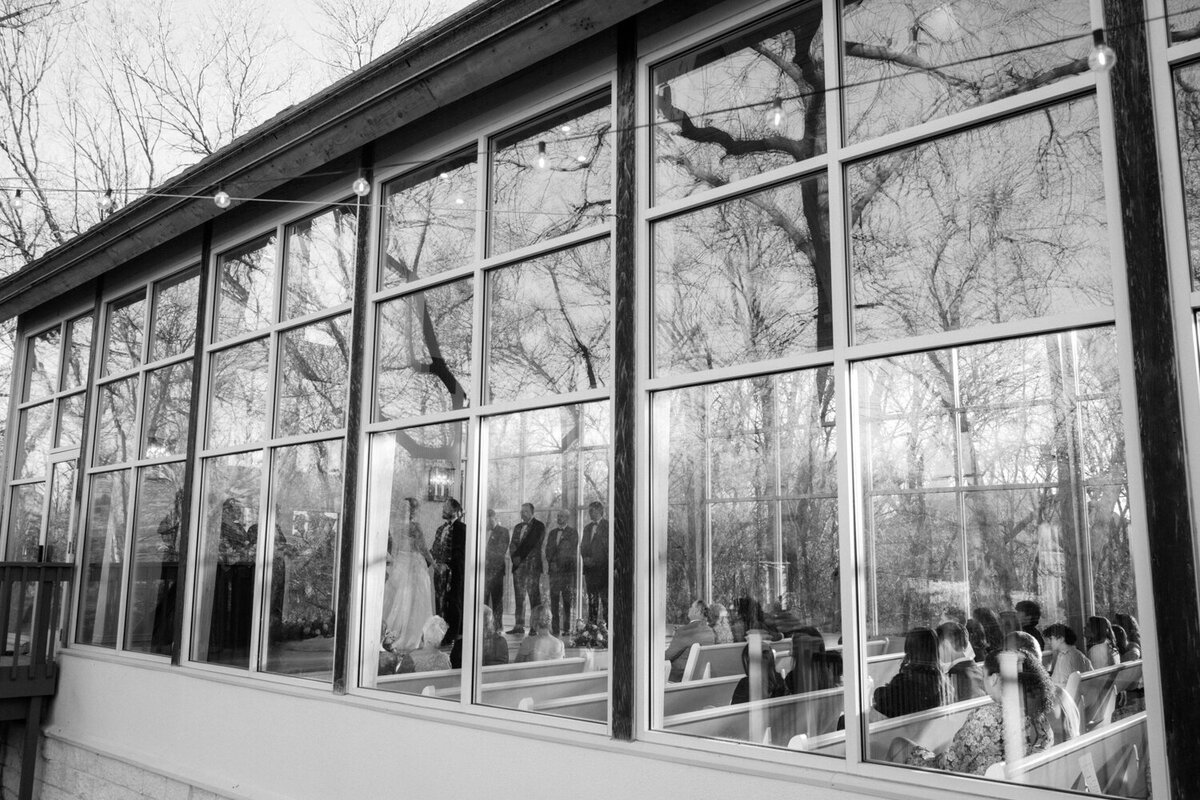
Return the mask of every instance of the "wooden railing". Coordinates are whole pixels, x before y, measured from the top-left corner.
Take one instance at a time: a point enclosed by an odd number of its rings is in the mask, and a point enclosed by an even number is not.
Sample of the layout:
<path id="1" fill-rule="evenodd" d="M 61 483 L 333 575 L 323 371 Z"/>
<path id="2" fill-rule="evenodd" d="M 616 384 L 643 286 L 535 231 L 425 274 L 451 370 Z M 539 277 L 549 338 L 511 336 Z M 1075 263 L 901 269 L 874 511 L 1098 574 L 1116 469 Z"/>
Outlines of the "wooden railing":
<path id="1" fill-rule="evenodd" d="M 13 700 L 54 695 L 58 673 L 55 656 L 64 638 L 73 565 L 62 563 L 0 562 L 0 706 L 11 705 Z M 0 718 L 12 720 L 11 710 L 1 709 Z"/>

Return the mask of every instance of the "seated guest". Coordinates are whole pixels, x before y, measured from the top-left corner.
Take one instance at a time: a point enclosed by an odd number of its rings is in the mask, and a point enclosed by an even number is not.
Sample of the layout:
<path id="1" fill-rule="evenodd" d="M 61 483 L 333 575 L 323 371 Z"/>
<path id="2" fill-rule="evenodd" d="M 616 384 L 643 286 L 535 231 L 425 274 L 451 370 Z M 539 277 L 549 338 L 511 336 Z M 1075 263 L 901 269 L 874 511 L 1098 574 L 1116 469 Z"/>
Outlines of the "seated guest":
<path id="1" fill-rule="evenodd" d="M 1141 653 L 1139 645 L 1130 641 L 1127 632 L 1122 626 L 1114 624 L 1112 627 L 1115 642 L 1121 663 L 1137 660 L 1141 658 Z"/>
<path id="2" fill-rule="evenodd" d="M 1098 669 L 1119 663 L 1119 655 L 1110 622 L 1107 618 L 1100 616 L 1093 616 L 1088 618 L 1084 630 L 1088 657 L 1094 669 Z"/>
<path id="3" fill-rule="evenodd" d="M 983 684 L 983 669 L 974 659 L 964 625 L 952 621 L 943 623 L 937 627 L 939 664 L 945 669 L 947 678 L 953 691 L 953 700 L 961 701 L 982 696 L 986 693 Z"/>
<path id="4" fill-rule="evenodd" d="M 840 685 L 842 678 L 842 659 L 840 653 L 826 652 L 824 638 L 819 629 L 807 625 L 792 634 L 792 668 L 787 678 L 788 686 L 791 693 L 796 694 L 827 689 Z"/>
<path id="5" fill-rule="evenodd" d="M 733 633 L 730 621 L 729 613 L 725 606 L 719 603 L 714 603 L 708 606 L 707 619 L 714 632 L 715 639 L 717 644 L 734 643 Z"/>
<path id="6" fill-rule="evenodd" d="M 897 674 L 889 683 L 876 689 L 874 695 L 874 708 L 886 717 L 896 717 L 944 705 L 948 702 L 950 691 L 948 681 L 937 666 L 938 639 L 933 630 L 923 627 L 912 629 L 906 636 L 904 646 L 904 656 Z"/>
<path id="7" fill-rule="evenodd" d="M 1089 672 L 1093 667 L 1088 657 L 1077 648 L 1077 636 L 1073 629 L 1068 626 L 1056 623 L 1047 627 L 1043 633 L 1049 649 L 1054 654 L 1050 669 L 1051 681 L 1057 685 L 1064 686 L 1072 672 Z"/>
<path id="8" fill-rule="evenodd" d="M 978 775 L 983 775 L 989 767 L 1004 761 L 1004 715 L 1008 713 L 1019 714 L 1024 724 L 1024 756 L 1043 751 L 1055 743 L 1050 724 L 1050 681 L 1039 661 L 1030 652 L 1019 652 L 1018 677 L 1021 701 L 1015 709 L 1004 705 L 998 653 L 993 651 L 984 660 L 985 692 L 995 701 L 972 710 L 945 750 L 937 754 L 901 736 L 891 742 L 887 758 L 893 762 Z"/>
<path id="9" fill-rule="evenodd" d="M 1021 630 L 1030 635 L 1036 640 L 1041 648 L 1045 649 L 1045 642 L 1038 628 L 1042 612 L 1039 604 L 1032 600 L 1022 600 L 1017 603 L 1015 607 Z"/>
<path id="10" fill-rule="evenodd" d="M 949 606 L 942 612 L 942 622 L 956 622 L 961 625 L 965 626 L 967 619 L 966 612 L 961 608 L 957 606 Z"/>
<path id="11" fill-rule="evenodd" d="M 682 681 L 689 650 L 692 644 L 709 645 L 716 643 L 715 635 L 706 618 L 707 606 L 701 601 L 695 601 L 689 608 L 689 622 L 685 625 L 676 628 L 672 639 L 666 650 L 665 658 L 671 662 L 671 668 L 668 680 L 673 683 Z"/>
<path id="12" fill-rule="evenodd" d="M 1052 682 L 1050 721 L 1056 742 L 1062 742 L 1077 737 L 1080 732 L 1080 721 L 1078 707 L 1074 700 L 1066 693 L 1065 688 Z M 1042 651 L 1036 640 L 1029 634 L 1022 631 L 1016 631 L 1007 635 L 1004 649 L 1028 653 L 1036 659 L 1039 664 L 1043 663 Z"/>
<path id="13" fill-rule="evenodd" d="M 531 612 L 531 621 L 534 634 L 523 639 L 518 650 L 515 660 L 517 663 L 535 661 L 557 660 L 565 657 L 565 644 L 551 633 L 551 627 L 553 623 L 553 616 L 549 607 L 545 605 L 538 605 Z"/>
<path id="14" fill-rule="evenodd" d="M 1003 647 L 1004 633 L 1000 619 L 994 611 L 986 607 L 976 607 L 972 613 L 972 618 L 982 626 L 984 637 L 984 655 L 993 651 L 1000 651 Z M 976 648 L 978 655 L 980 649 Z"/>
<path id="15" fill-rule="evenodd" d="M 1138 624 L 1136 618 L 1129 614 L 1118 612 L 1113 615 L 1113 625 L 1119 625 L 1125 630 L 1128 640 L 1132 645 L 1136 645 L 1138 649 L 1138 656 L 1140 659 L 1140 629 Z"/>
<path id="16" fill-rule="evenodd" d="M 794 592 L 785 592 L 774 605 L 765 622 L 768 631 L 773 634 L 772 638 L 777 640 L 791 637 L 794 632 L 805 626 L 805 620 L 800 611 L 798 594 Z"/>
<path id="17" fill-rule="evenodd" d="M 762 645 L 759 663 L 762 675 L 758 690 L 763 696 L 751 698 L 750 679 L 749 644 L 742 649 L 742 662 L 744 675 L 734 689 L 731 704 L 740 704 L 754 700 L 780 697 L 788 694 L 788 688 L 784 680 L 779 674 L 776 667 L 774 650 L 768 645 Z"/>
<path id="18" fill-rule="evenodd" d="M 483 605 L 481 611 L 482 666 L 501 664 L 507 664 L 509 660 L 509 652 L 508 643 L 504 636 L 495 628 L 493 610 L 488 606 Z"/>
<path id="19" fill-rule="evenodd" d="M 449 626 L 442 617 L 435 615 L 428 618 L 422 628 L 422 641 L 419 647 L 402 656 L 397 672 L 403 673 L 451 670 L 450 657 L 439 649 Z"/>
<path id="20" fill-rule="evenodd" d="M 981 663 L 985 658 L 987 651 L 986 635 L 984 630 L 982 624 L 972 617 L 966 621 L 964 625 L 968 638 L 969 643 L 974 654 L 974 659 L 977 663 Z"/>
<path id="21" fill-rule="evenodd" d="M 1014 611 L 1003 611 L 998 614 L 1000 620 L 1001 630 L 1005 636 L 1010 633 L 1021 629 L 1018 614 Z"/>
<path id="22" fill-rule="evenodd" d="M 736 607 L 737 612 L 736 618 L 731 620 L 731 624 L 735 641 L 745 641 L 748 633 L 756 630 L 765 633 L 765 625 L 763 619 L 763 611 L 761 605 L 757 599 L 747 596 L 743 596 L 737 600 Z"/>

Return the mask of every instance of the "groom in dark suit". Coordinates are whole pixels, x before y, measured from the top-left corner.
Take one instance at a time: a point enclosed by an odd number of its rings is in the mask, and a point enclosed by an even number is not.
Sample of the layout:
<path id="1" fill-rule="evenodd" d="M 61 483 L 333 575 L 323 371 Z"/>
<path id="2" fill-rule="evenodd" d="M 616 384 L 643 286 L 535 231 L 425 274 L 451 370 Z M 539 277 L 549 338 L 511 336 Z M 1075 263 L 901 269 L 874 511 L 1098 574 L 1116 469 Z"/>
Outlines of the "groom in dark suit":
<path id="1" fill-rule="evenodd" d="M 585 526 L 580 551 L 587 603 L 587 621 L 594 624 L 603 621 L 608 608 L 608 600 L 607 596 L 609 572 L 609 529 L 604 506 L 600 501 L 593 501 L 588 508 L 590 523 Z"/>
<path id="2" fill-rule="evenodd" d="M 462 518 L 462 510 L 459 501 L 448 497 L 443 504 L 442 514 L 444 521 L 437 531 L 431 553 L 434 563 L 435 592 L 437 605 L 436 609 L 446 622 L 448 629 L 444 641 L 451 645 L 462 636 L 466 528 Z"/>
<path id="3" fill-rule="evenodd" d="M 542 570 L 542 552 L 545 535 L 544 523 L 534 517 L 534 506 L 530 503 L 524 503 L 520 510 L 521 522 L 513 527 L 509 551 L 511 560 L 516 603 L 514 628 L 508 633 L 518 635 L 525 633 L 525 598 L 529 596 L 531 609 L 541 604 L 540 581 Z"/>

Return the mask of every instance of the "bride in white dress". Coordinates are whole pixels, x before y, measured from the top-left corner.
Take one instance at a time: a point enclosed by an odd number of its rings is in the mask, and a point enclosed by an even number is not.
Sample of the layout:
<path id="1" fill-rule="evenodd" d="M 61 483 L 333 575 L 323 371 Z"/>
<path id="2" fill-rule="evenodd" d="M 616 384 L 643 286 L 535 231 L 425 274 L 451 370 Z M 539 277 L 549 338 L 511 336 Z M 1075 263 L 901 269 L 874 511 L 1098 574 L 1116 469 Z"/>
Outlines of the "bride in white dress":
<path id="1" fill-rule="evenodd" d="M 433 590 L 430 569 L 432 559 L 416 516 L 418 501 L 410 496 L 407 500 L 409 520 L 402 530 L 389 535 L 389 553 L 391 564 L 384 591 L 384 636 L 393 638 L 391 650 L 399 654 L 410 651 L 420 646 L 424 623 L 434 614 Z"/>

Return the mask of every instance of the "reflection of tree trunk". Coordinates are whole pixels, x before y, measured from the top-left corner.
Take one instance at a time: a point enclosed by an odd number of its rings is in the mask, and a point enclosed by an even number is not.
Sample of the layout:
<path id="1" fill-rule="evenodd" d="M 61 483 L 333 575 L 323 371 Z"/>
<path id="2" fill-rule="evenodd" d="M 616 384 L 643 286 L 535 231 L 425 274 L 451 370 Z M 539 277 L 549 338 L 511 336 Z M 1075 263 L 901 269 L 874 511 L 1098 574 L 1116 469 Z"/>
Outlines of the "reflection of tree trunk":
<path id="1" fill-rule="evenodd" d="M 1061 529 L 1060 540 L 1065 568 L 1062 576 L 1065 583 L 1063 594 L 1066 605 L 1066 619 L 1081 625 L 1084 617 L 1083 597 L 1091 596 L 1085 567 L 1081 520 L 1080 495 L 1082 484 L 1079 462 L 1079 442 L 1077 436 L 1076 405 L 1072 383 L 1074 370 L 1069 367 L 1069 351 L 1064 346 L 1067 335 L 1045 337 L 1047 363 L 1053 395 L 1055 428 L 1054 441 L 1054 455 L 1058 479 L 1057 490 L 1051 495 L 1047 492 L 1046 503 L 1057 503 L 1057 515 Z M 1050 516 L 1048 508 L 1043 513 Z"/>

